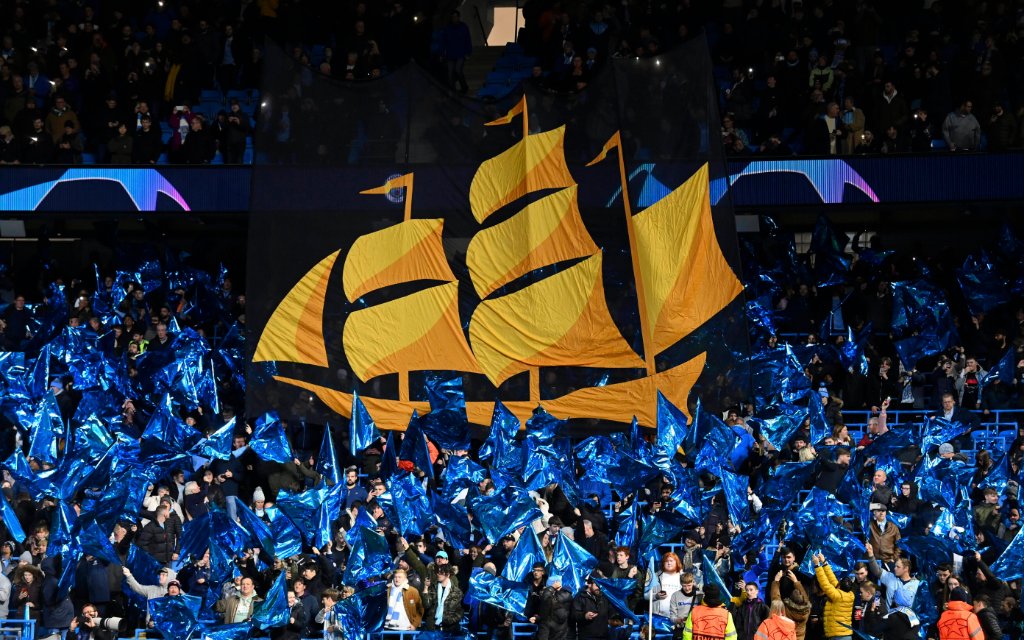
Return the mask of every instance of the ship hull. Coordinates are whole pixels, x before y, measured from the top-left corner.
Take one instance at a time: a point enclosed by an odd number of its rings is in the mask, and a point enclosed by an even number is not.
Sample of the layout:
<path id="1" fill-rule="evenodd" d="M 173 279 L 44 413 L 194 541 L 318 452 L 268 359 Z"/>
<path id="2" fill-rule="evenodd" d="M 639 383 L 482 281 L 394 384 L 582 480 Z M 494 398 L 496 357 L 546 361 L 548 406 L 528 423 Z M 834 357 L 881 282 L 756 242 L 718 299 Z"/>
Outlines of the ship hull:
<path id="1" fill-rule="evenodd" d="M 642 426 L 655 427 L 657 423 L 657 395 L 659 391 L 674 405 L 686 412 L 688 396 L 704 368 L 706 355 L 702 353 L 689 361 L 646 377 L 625 382 L 581 389 L 540 403 L 546 411 L 558 418 L 589 418 L 628 423 L 635 417 Z M 430 412 L 428 402 L 404 401 L 359 395 L 378 428 L 404 431 L 414 410 L 421 414 Z M 275 376 L 274 380 L 311 391 L 331 410 L 350 418 L 353 394 L 282 376 Z M 469 422 L 484 425 L 490 424 L 494 407 L 494 402 L 466 401 L 466 411 Z M 531 416 L 537 404 L 529 401 L 503 401 L 506 407 L 524 424 Z"/>

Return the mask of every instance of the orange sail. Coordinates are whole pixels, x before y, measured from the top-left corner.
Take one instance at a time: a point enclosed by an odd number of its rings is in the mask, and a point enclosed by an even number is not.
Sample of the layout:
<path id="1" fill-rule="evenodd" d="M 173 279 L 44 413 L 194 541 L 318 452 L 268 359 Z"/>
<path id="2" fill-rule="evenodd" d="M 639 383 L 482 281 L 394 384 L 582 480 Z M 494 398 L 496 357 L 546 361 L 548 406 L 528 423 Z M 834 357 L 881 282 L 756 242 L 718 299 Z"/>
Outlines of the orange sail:
<path id="1" fill-rule="evenodd" d="M 322 260 L 305 274 L 301 280 L 291 289 L 272 314 L 262 333 L 253 357 L 253 362 L 270 361 L 281 361 L 326 367 L 328 363 L 326 348 L 323 338 L 323 311 L 329 278 L 340 251 L 336 251 Z"/>
<path id="2" fill-rule="evenodd" d="M 455 278 L 447 261 L 442 244 L 443 219 L 413 219 L 360 237 L 353 243 L 346 258 L 343 273 L 343 285 L 348 301 L 354 301 L 369 292 L 396 284 L 421 280 L 432 280 L 452 282 Z"/>
<path id="3" fill-rule="evenodd" d="M 599 253 L 571 267 L 510 294 L 483 301 L 474 312 L 470 322 L 470 341 L 481 368 L 496 387 L 508 378 L 531 367 L 550 366 L 586 366 L 608 368 L 643 368 L 644 363 L 625 341 L 613 321 L 607 308 L 601 273 L 602 257 Z"/>
<path id="4" fill-rule="evenodd" d="M 575 184 L 566 164 L 563 150 L 565 129 L 564 125 L 554 130 L 530 135 L 497 156 L 482 163 L 472 180 L 469 196 L 471 210 L 477 221 L 481 223 L 497 210 L 530 193 L 545 189 L 564 188 Z"/>
<path id="5" fill-rule="evenodd" d="M 479 373 L 480 368 L 469 349 L 460 324 L 458 306 L 458 283 L 454 282 L 433 287 L 377 305 L 352 312 L 348 317 L 343 332 L 343 345 L 350 367 L 362 381 L 366 381 L 379 375 L 406 371 L 429 370 L 455 370 Z"/>
<path id="6" fill-rule="evenodd" d="M 477 233 L 469 244 L 466 259 L 472 281 L 478 295 L 483 298 L 499 288 L 536 269 L 569 260 L 593 255 L 599 251 L 583 224 L 577 204 L 577 189 L 575 185 L 554 193 L 528 205 L 513 217 Z"/>
<path id="7" fill-rule="evenodd" d="M 708 168 L 706 164 L 682 185 L 654 204 L 632 218 L 636 234 L 639 265 L 645 292 L 647 313 L 651 324 L 654 353 L 660 353 L 697 329 L 734 300 L 742 290 L 742 286 L 723 256 L 715 232 L 709 197 Z"/>

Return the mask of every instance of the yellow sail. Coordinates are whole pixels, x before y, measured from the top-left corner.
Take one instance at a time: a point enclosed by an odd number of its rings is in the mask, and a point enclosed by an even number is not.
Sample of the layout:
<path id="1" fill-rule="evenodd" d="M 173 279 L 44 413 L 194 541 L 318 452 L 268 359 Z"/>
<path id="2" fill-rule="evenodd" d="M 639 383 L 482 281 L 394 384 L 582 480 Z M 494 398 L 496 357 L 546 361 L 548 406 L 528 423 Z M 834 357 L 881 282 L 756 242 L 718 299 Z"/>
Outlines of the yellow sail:
<path id="1" fill-rule="evenodd" d="M 282 361 L 326 367 L 328 362 L 323 336 L 323 311 L 329 277 L 340 252 L 336 251 L 323 259 L 305 274 L 301 280 L 290 290 L 272 314 L 264 329 L 256 348 L 252 361 Z"/>
<path id="2" fill-rule="evenodd" d="M 711 210 L 708 186 L 708 167 L 706 163 L 682 185 L 654 204 L 632 218 L 637 240 L 638 259 L 645 292 L 648 317 L 651 324 L 652 346 L 656 354 L 662 352 L 698 328 L 732 301 L 742 290 L 742 286 L 723 256 L 716 237 Z"/>
<path id="3" fill-rule="evenodd" d="M 577 187 L 574 185 L 536 201 L 511 218 L 477 233 L 469 244 L 466 258 L 472 282 L 478 295 L 482 298 L 519 277 L 536 269 L 568 260 L 594 255 L 598 250 L 583 224 L 577 204 Z"/>
<path id="4" fill-rule="evenodd" d="M 433 280 L 452 282 L 455 278 L 447 261 L 442 244 L 443 219 L 416 219 L 402 222 L 382 230 L 359 237 L 352 245 L 346 258 L 343 273 L 343 285 L 347 299 L 352 302 L 367 293 L 390 285 L 421 280 Z"/>
<path id="5" fill-rule="evenodd" d="M 497 156 L 486 161 L 480 166 L 471 183 L 469 196 L 471 209 L 477 221 L 481 223 L 497 210 L 521 197 L 539 190 L 573 186 L 574 181 L 566 165 L 563 149 L 565 126 L 553 130 L 528 136 Z"/>
<path id="6" fill-rule="evenodd" d="M 586 366 L 610 368 L 642 368 L 644 363 L 623 339 L 608 312 L 601 275 L 602 257 L 599 253 L 565 270 L 508 295 L 482 302 L 474 312 L 470 325 L 470 338 L 473 350 L 483 371 L 494 384 L 498 385 L 511 376 L 533 367 L 544 366 Z"/>
<path id="7" fill-rule="evenodd" d="M 351 368 L 363 382 L 386 373 L 435 369 L 479 372 L 480 368 L 467 344 L 460 324 L 458 306 L 458 282 L 453 282 L 423 290 L 397 299 L 351 313 L 344 326 L 343 346 Z"/>

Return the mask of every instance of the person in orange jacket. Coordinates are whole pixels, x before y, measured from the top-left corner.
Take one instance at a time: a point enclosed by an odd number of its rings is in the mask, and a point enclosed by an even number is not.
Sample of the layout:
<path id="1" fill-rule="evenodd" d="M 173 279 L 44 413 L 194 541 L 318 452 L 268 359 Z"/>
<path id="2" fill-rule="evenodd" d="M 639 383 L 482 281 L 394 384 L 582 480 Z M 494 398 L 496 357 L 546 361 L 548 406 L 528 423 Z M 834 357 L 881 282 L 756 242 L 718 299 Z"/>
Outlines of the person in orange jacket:
<path id="1" fill-rule="evenodd" d="M 977 615 L 974 613 L 970 595 L 964 588 L 958 587 L 951 592 L 944 611 L 941 615 L 937 624 L 940 640 L 986 640 Z"/>
<path id="2" fill-rule="evenodd" d="M 794 621 L 786 616 L 787 611 L 785 603 L 779 599 L 773 599 L 770 606 L 770 615 L 759 626 L 755 633 L 754 640 L 797 640 L 796 625 Z"/>

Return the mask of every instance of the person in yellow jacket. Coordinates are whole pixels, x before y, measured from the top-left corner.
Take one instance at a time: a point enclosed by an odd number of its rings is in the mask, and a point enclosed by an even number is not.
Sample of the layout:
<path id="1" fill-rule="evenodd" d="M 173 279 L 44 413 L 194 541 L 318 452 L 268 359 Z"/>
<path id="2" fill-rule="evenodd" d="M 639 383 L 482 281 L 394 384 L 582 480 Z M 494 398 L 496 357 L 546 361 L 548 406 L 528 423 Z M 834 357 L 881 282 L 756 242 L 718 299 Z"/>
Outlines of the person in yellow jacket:
<path id="1" fill-rule="evenodd" d="M 797 640 L 796 625 L 795 621 L 786 616 L 787 610 L 785 603 L 780 599 L 775 599 L 771 601 L 769 617 L 762 622 L 755 633 L 754 640 Z"/>
<path id="2" fill-rule="evenodd" d="M 819 553 L 814 557 L 815 575 L 819 585 L 828 599 L 824 609 L 824 618 L 825 636 L 831 640 L 847 640 L 851 638 L 852 617 L 855 596 L 853 581 L 848 577 L 844 577 L 842 581 L 837 580 L 832 569 L 827 563 L 823 555 Z"/>
<path id="3" fill-rule="evenodd" d="M 963 587 L 957 587 L 951 591 L 945 610 L 941 615 L 937 624 L 940 640 L 986 640 L 978 616 L 974 613 L 970 595 Z"/>
<path id="4" fill-rule="evenodd" d="M 706 584 L 702 604 L 694 607 L 686 621 L 683 632 L 682 640 L 736 640 L 736 628 L 731 614 L 723 606 L 723 601 L 718 586 L 713 584 Z"/>

